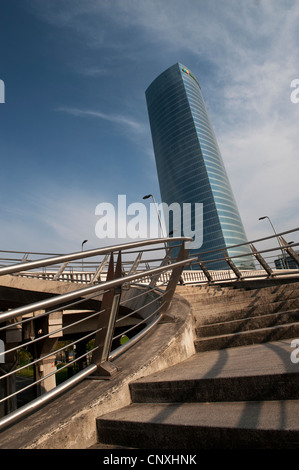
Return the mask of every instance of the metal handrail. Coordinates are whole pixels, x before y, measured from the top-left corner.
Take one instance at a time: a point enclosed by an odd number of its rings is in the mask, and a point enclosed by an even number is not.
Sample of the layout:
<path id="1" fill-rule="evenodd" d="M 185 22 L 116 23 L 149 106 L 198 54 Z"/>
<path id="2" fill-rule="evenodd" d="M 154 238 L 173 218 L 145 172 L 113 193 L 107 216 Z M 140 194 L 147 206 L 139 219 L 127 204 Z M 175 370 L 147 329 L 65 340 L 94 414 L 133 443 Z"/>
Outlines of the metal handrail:
<path id="1" fill-rule="evenodd" d="M 85 301 L 101 302 L 102 307 L 89 315 L 87 311 L 83 316 L 68 324 L 58 324 L 41 333 L 36 331 L 29 341 L 25 335 L 24 341 L 6 350 L 5 354 L 12 356 L 21 348 L 32 347 L 40 341 L 47 341 L 51 338 L 56 338 L 66 333 L 67 328 L 77 328 L 79 324 L 89 321 L 97 322 L 97 326 L 90 333 L 72 341 L 70 345 L 61 347 L 55 352 L 51 350 L 41 356 L 34 357 L 32 361 L 18 369 L 9 370 L 0 377 L 0 385 L 9 381 L 12 376 L 29 365 L 36 368 L 39 363 L 43 364 L 45 360 L 50 360 L 55 354 L 88 339 L 91 335 L 95 339 L 92 349 L 82 354 L 64 366 L 66 368 L 92 354 L 92 364 L 76 373 L 76 377 L 71 378 L 23 406 L 14 410 L 8 410 L 8 414 L 0 420 L 0 429 L 13 422 L 52 398 L 92 373 L 107 376 L 112 375 L 110 361 L 131 347 L 153 328 L 166 312 L 171 300 L 174 290 L 184 266 L 193 262 L 197 258 L 188 258 L 184 244 L 191 238 L 177 236 L 176 241 L 180 242 L 181 248 L 177 260 L 168 264 L 162 262 L 161 266 L 125 275 L 121 270 L 120 253 L 128 254 L 128 250 L 143 247 L 147 247 L 165 243 L 165 239 L 148 240 L 107 247 L 103 249 L 92 250 L 23 263 L 8 267 L 0 268 L 0 275 L 17 274 L 34 269 L 77 259 L 101 255 L 110 253 L 110 260 L 106 281 L 82 288 L 80 286 L 74 291 L 58 295 L 26 305 L 14 308 L 0 314 L 0 336 L 6 330 L 26 327 L 28 329 L 36 321 L 47 320 L 49 326 L 52 313 L 61 315 L 61 320 L 56 320 L 63 322 L 62 317 L 67 315 L 68 309 L 76 307 L 75 311 L 80 313 Z M 55 368 L 20 390 L 13 389 L 7 392 L 5 397 L 0 400 L 0 407 L 4 402 L 15 407 L 11 401 L 20 393 L 49 379 L 57 372 Z M 172 273 L 163 290 L 152 287 L 141 286 L 138 282 L 146 278 L 153 279 L 166 272 Z M 124 291 L 135 286 L 143 292 L 120 300 L 119 291 L 123 285 L 127 286 Z M 121 333 L 130 335 L 129 341 L 121 346 L 111 349 L 112 341 L 118 340 Z M 134 309 L 117 319 L 118 306 L 123 305 L 130 309 L 130 302 L 137 303 Z M 128 326 L 120 333 L 113 335 L 115 327 L 121 325 L 121 321 L 125 322 Z M 118 255 L 116 266 L 113 257 L 113 253 Z M 137 316 L 132 325 L 131 320 L 127 323 L 130 317 Z M 87 328 L 92 327 L 88 323 Z"/>
<path id="2" fill-rule="evenodd" d="M 260 264 L 260 261 L 255 259 L 255 255 L 257 254 L 262 262 L 264 271 L 267 263 L 265 261 L 266 258 L 261 255 L 274 253 L 278 251 L 281 252 L 286 253 L 299 245 L 299 242 L 290 244 L 286 243 L 282 247 L 280 241 L 283 235 L 294 233 L 299 231 L 299 228 L 297 228 L 272 235 L 241 244 L 229 246 L 225 249 L 227 256 L 223 256 L 223 248 L 201 252 L 199 257 L 204 270 L 209 276 L 209 272 L 213 271 L 213 268 L 208 268 L 207 265 L 223 261 L 227 262 L 228 268 L 231 268 L 231 265 L 234 265 L 234 259 L 239 261 L 245 258 L 247 262 L 249 257 L 251 257 L 254 263 L 258 263 L 254 269 Z M 279 242 L 279 246 L 274 246 L 271 248 L 255 249 L 254 244 L 268 241 L 274 239 Z M 251 252 L 240 254 L 229 254 L 230 251 L 243 246 L 248 246 Z M 299 257 L 294 252 L 292 255 L 299 268 Z M 242 267 L 238 269 L 250 272 L 250 268 Z M 284 274 L 288 274 L 286 269 L 284 269 Z M 273 271 L 270 275 L 276 275 Z M 296 268 L 290 268 L 293 270 L 297 271 Z M 270 258 L 274 258 L 273 254 Z M 279 269 L 280 273 L 281 275 L 281 269 Z M 216 256 L 220 254 L 222 256 Z M 199 263 L 193 263 L 197 265 Z M 293 274 L 290 271 L 289 274 Z M 209 256 L 207 260 L 207 255 Z"/>
<path id="3" fill-rule="evenodd" d="M 82 288 L 66 294 L 61 294 L 42 301 L 38 301 L 29 305 L 15 308 L 3 313 L 0 313 L 0 322 L 7 321 L 34 311 L 44 309 L 76 299 L 83 296 L 96 293 L 97 294 L 104 290 L 108 290 L 126 283 L 140 279 L 146 276 L 152 276 L 178 267 L 182 267 L 195 261 L 198 259 L 194 257 L 183 261 L 173 263 L 169 265 L 156 268 L 133 275 L 129 275 L 124 278 L 108 281 L 100 285 L 98 284 L 93 286 Z"/>
<path id="4" fill-rule="evenodd" d="M 277 234 L 252 240 L 249 242 L 245 242 L 240 244 L 228 246 L 225 249 L 230 250 L 244 246 L 248 246 L 251 243 L 256 243 L 269 240 L 272 239 L 277 239 L 277 237 L 292 233 L 297 232 L 299 231 L 299 227 L 294 229 L 278 233 Z M 222 250 L 223 249 L 217 249 L 205 251 L 200 254 L 204 255 L 202 254 L 216 253 Z M 274 249 L 279 249 L 281 250 L 281 246 Z M 248 255 L 244 254 L 246 255 L 240 255 L 243 256 L 249 256 Z M 271 250 L 268 251 L 273 251 L 273 249 Z"/>
<path id="5" fill-rule="evenodd" d="M 24 262 L 12 266 L 2 267 L 0 269 L 0 275 L 14 274 L 22 271 L 26 271 L 39 268 L 77 260 L 107 254 L 113 252 L 128 250 L 139 247 L 148 246 L 163 243 L 170 241 L 192 241 L 192 239 L 188 237 L 170 237 L 164 238 L 146 240 L 118 245 L 110 246 L 108 247 L 77 252 L 65 255 L 61 255 L 44 259 Z"/>
<path id="6" fill-rule="evenodd" d="M 69 346 L 73 346 L 95 334 L 95 343 L 91 350 L 82 354 L 64 366 L 66 368 L 92 354 L 92 363 L 74 376 L 19 409 L 11 412 L 0 420 L 0 429 L 40 406 L 89 375 L 102 373 L 109 376 L 109 367 L 105 369 L 107 363 L 130 348 L 153 328 L 166 313 L 176 285 L 183 274 L 193 273 L 193 270 L 182 272 L 184 267 L 198 264 L 199 260 L 197 256 L 187 258 L 187 251 L 184 247 L 185 242 L 193 240 L 186 237 L 169 237 L 141 241 L 51 257 L 18 263 L 14 265 L 0 268 L 0 276 L 9 274 L 30 276 L 37 274 L 33 270 L 98 256 L 110 255 L 110 263 L 106 271 L 107 279 L 103 282 L 89 285 L 64 294 L 56 295 L 46 299 L 0 313 L 0 335 L 10 328 L 23 328 L 23 325 L 49 318 L 54 313 L 67 312 L 72 307 L 83 308 L 85 301 L 98 301 L 105 305 L 92 313 L 85 312 L 84 317 L 63 326 L 59 325 L 21 345 L 15 346 L 5 352 L 12 354 L 21 347 L 25 347 L 58 335 L 66 330 L 88 320 L 97 318 L 97 325 L 92 332 L 73 341 Z M 220 249 L 207 251 L 199 256 L 210 254 L 210 260 L 201 262 L 203 278 L 199 281 L 191 280 L 194 284 L 200 283 L 223 282 L 222 271 L 213 271 L 206 265 L 222 259 L 228 263 L 228 275 L 231 281 L 253 277 L 252 272 L 236 268 L 234 260 L 252 255 L 254 262 L 262 264 L 262 269 L 254 271 L 254 278 L 278 276 L 278 273 L 270 268 L 262 255 L 281 250 L 281 247 L 265 248 L 254 253 L 253 244 L 275 239 L 284 235 L 299 231 L 298 228 L 249 242 L 228 247 L 227 251 L 245 245 L 251 247 L 251 253 L 231 255 L 215 258 Z M 175 260 L 168 257 L 167 252 L 160 266 L 152 268 L 147 267 L 149 260 L 141 260 L 140 247 L 144 253 L 165 250 L 166 242 L 178 242 L 181 247 L 179 255 Z M 126 261 L 120 264 L 114 261 L 112 256 L 120 253 L 124 255 L 138 254 L 136 262 Z M 136 330 L 127 343 L 111 349 L 112 341 L 118 340 L 122 333 L 128 334 Z M 131 318 L 135 320 L 126 329 L 113 335 L 114 327 Z M 17 391 L 13 390 L 0 400 L 0 404 L 13 398 L 19 393 L 34 384 Z M 141 289 L 128 298 L 120 299 L 119 288 L 124 292 L 128 289 Z M 17 369 L 8 371 L 0 377 L 0 385 L 16 373 Z M 34 366 L 53 355 L 50 351 L 42 357 L 37 357 L 30 363 Z M 120 305 L 129 308 L 129 312 L 117 319 L 116 315 Z M 53 376 L 57 371 L 52 371 L 35 381 L 34 385 L 40 383 Z M 279 274 L 286 275 L 291 274 L 299 275 L 299 270 L 280 270 Z M 127 264 L 133 268 L 126 275 L 122 267 Z M 162 289 L 156 289 L 158 278 Z M 283 249 L 288 252 L 290 247 L 287 243 Z M 149 261 L 161 261 L 156 256 Z M 130 306 L 136 303 L 134 309 L 130 311 Z M 299 243 L 293 243 L 291 247 L 297 247 Z M 66 347 L 59 348 L 57 352 L 63 351 Z M 61 268 L 55 278 L 58 279 Z M 99 264 L 93 263 L 96 268 Z M 159 249 L 156 245 L 162 245 Z M 253 257 L 257 254 L 257 260 Z"/>
<path id="7" fill-rule="evenodd" d="M 272 247 L 274 248 L 269 248 L 261 250 L 257 250 L 259 254 L 267 253 L 271 253 L 275 251 L 280 251 L 281 253 L 281 247 Z M 247 253 L 243 254 L 235 255 L 228 257 L 232 259 L 243 258 L 248 258 L 249 255 L 250 257 L 250 253 Z M 224 260 L 225 260 L 225 256 L 220 258 L 216 258 L 218 259 L 213 258 L 206 260 L 205 259 L 205 263 L 209 263 L 218 262 Z M 294 247 L 299 246 L 299 243 L 295 243 L 291 246 Z M 203 252 L 202 251 L 201 256 L 212 252 L 208 252 Z M 251 243 L 255 243 L 262 240 L 266 239 L 262 239 L 260 240 L 255 241 L 257 242 L 249 242 Z M 231 246 L 228 250 L 232 248 L 235 248 Z M 221 251 L 221 249 L 220 249 L 216 251 Z M 239 246 L 241 245 L 237 245 L 235 246 Z"/>

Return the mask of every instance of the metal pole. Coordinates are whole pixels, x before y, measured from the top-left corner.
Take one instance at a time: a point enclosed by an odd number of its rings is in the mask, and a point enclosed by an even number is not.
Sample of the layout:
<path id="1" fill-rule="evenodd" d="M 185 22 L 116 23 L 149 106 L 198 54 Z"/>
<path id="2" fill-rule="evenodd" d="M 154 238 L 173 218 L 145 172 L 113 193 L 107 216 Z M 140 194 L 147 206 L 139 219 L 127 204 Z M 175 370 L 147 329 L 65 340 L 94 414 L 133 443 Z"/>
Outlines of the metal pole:
<path id="1" fill-rule="evenodd" d="M 263 220 L 267 218 L 270 224 L 277 239 L 279 245 L 281 249 L 282 255 L 282 263 L 285 269 L 287 268 L 286 263 L 285 257 L 285 253 L 281 244 L 279 237 L 278 237 L 275 229 L 269 217 L 268 216 L 265 216 L 261 217 L 257 220 Z"/>
<path id="2" fill-rule="evenodd" d="M 162 222 L 158 209 L 156 201 L 153 195 L 151 194 L 144 196 L 143 199 L 147 199 L 151 197 L 152 197 L 154 203 L 158 218 L 161 230 L 161 232 L 164 239 L 166 236 L 164 232 Z M 167 253 L 168 247 L 166 241 L 164 244 L 165 246 L 166 255 L 167 257 Z"/>
<path id="3" fill-rule="evenodd" d="M 83 267 L 83 245 L 88 242 L 88 240 L 84 240 L 81 245 L 82 257 L 82 273 L 84 268 Z"/>
<path id="4" fill-rule="evenodd" d="M 152 197 L 154 203 L 158 218 L 161 229 L 161 232 L 164 239 L 166 236 L 164 232 L 162 222 L 158 209 L 156 201 L 153 195 L 151 194 L 144 196 L 143 199 L 147 199 L 151 197 Z"/>

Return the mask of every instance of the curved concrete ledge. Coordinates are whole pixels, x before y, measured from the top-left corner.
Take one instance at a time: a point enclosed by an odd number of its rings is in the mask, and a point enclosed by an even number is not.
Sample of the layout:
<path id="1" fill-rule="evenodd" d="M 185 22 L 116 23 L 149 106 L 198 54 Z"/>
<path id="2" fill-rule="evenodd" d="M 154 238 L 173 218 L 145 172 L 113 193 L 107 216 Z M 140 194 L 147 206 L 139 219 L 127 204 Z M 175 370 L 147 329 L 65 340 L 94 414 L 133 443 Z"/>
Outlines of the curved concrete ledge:
<path id="1" fill-rule="evenodd" d="M 124 354 L 115 359 L 112 363 L 119 369 L 118 373 L 109 380 L 103 380 L 87 379 L 44 407 L 3 431 L 0 435 L 0 449 L 84 449 L 97 444 L 96 418 L 104 414 L 132 403 L 128 384 L 136 379 L 164 369 L 180 362 L 194 354 L 195 327 L 192 311 L 187 300 L 175 294 L 169 311 L 175 317 L 175 321 L 164 323 L 159 323 L 156 328 L 138 343 Z"/>
<path id="2" fill-rule="evenodd" d="M 1 312 L 13 308 L 15 308 L 35 302 L 47 299 L 54 296 L 64 294 L 77 290 L 87 286 L 76 283 L 70 283 L 51 280 L 45 280 L 8 275 L 0 276 L 0 308 Z"/>
<path id="3" fill-rule="evenodd" d="M 86 286 L 85 284 L 74 283 L 51 280 L 47 280 L 27 277 L 8 275 L 2 275 L 0 278 L 0 287 L 4 287 L 28 291 L 55 294 L 60 294 L 70 292 Z"/>

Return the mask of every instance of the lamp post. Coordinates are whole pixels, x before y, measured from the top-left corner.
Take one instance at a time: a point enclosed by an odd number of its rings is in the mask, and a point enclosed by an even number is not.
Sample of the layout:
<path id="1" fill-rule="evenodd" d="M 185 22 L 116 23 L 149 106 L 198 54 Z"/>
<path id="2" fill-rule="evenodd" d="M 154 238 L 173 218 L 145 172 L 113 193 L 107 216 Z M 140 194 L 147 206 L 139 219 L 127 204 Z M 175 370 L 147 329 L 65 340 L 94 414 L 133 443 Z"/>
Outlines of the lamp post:
<path id="1" fill-rule="evenodd" d="M 83 254 L 83 246 L 83 245 L 88 242 L 88 240 L 84 240 L 81 245 L 81 250 Z M 82 256 L 82 273 L 83 271 L 83 255 Z"/>
<path id="2" fill-rule="evenodd" d="M 154 196 L 152 194 L 148 194 L 143 197 L 144 200 L 150 198 L 150 196 L 153 200 L 157 214 L 159 222 L 161 229 L 162 234 L 165 239 L 165 234 L 163 228 L 161 219 L 157 206 Z"/>
<path id="3" fill-rule="evenodd" d="M 285 253 L 282 246 L 278 236 L 277 235 L 276 231 L 269 217 L 267 216 L 262 216 L 261 218 L 260 216 L 258 220 L 261 220 L 268 219 L 269 222 L 277 239 L 279 245 L 282 253 L 282 262 L 285 269 L 286 269 L 286 266 Z"/>

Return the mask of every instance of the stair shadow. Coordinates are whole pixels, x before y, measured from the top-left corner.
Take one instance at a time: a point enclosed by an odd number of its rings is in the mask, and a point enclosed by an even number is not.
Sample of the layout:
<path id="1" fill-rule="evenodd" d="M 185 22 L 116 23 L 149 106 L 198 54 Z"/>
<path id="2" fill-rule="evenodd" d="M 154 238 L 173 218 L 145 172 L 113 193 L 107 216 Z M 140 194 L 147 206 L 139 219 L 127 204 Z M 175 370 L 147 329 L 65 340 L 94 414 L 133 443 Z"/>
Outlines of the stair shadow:
<path id="1" fill-rule="evenodd" d="M 226 349 L 223 349 L 218 351 L 218 356 L 217 360 L 213 366 L 204 374 L 202 378 L 204 379 L 205 378 L 216 377 L 222 370 L 226 364 L 228 360 L 228 353 Z"/>
<path id="2" fill-rule="evenodd" d="M 263 343 L 265 347 L 273 351 L 279 358 L 283 362 L 286 373 L 289 369 L 290 371 L 291 360 L 290 356 L 291 352 L 286 350 L 283 346 L 272 342 L 267 343 Z M 263 402 L 257 402 L 257 406 L 260 411 L 253 418 L 251 406 L 250 408 L 248 404 L 245 407 L 241 417 L 238 424 L 241 426 L 246 424 L 250 419 L 253 427 L 257 428 L 258 422 L 262 408 Z M 280 429 L 286 429 L 286 423 L 287 419 L 286 412 L 286 404 L 284 400 L 279 400 L 280 412 L 280 418 L 279 423 Z"/>
<path id="3" fill-rule="evenodd" d="M 263 401 L 254 401 L 254 406 L 252 406 L 252 401 L 244 402 L 244 406 L 242 410 L 241 415 L 238 421 L 239 428 L 247 428 L 249 423 L 251 429 L 257 429 L 259 428 L 263 407 Z M 229 359 L 228 351 L 225 349 L 220 349 L 214 363 L 204 375 L 202 378 L 216 377 L 223 370 Z M 264 346 L 272 350 L 279 359 L 283 362 L 286 373 L 290 370 L 290 366 L 291 360 L 290 356 L 291 352 L 285 346 L 265 341 Z M 273 313 L 278 312 L 282 312 L 284 307 L 288 302 L 290 307 L 297 297 L 291 299 L 285 298 L 286 289 L 282 290 L 278 287 L 272 291 L 273 297 L 269 303 L 277 302 L 277 308 L 274 309 Z M 182 403 L 165 403 L 163 409 L 150 420 L 152 423 L 165 421 L 182 406 Z M 287 415 L 286 402 L 283 400 L 279 400 L 279 409 L 278 424 L 280 429 L 286 429 L 287 421 Z M 251 302 L 248 304 L 249 309 L 246 316 L 249 315 L 261 304 L 260 290 L 256 290 L 252 296 Z M 279 325 L 279 318 L 273 318 L 273 322 L 271 326 Z M 239 328 L 242 332 L 242 321 Z M 269 334 L 269 341 L 271 341 L 271 337 Z M 247 317 L 244 317 L 245 322 Z M 229 343 L 226 347 L 229 348 Z"/>
<path id="4" fill-rule="evenodd" d="M 246 402 L 241 416 L 238 422 L 238 427 L 243 428 L 258 429 L 262 411 L 263 406 L 263 402 L 262 401 L 258 402 L 254 402 L 255 409 L 253 414 L 253 408 L 251 402 Z M 282 430 L 287 429 L 287 419 L 286 404 L 284 400 L 279 400 L 279 410 L 280 414 L 279 421 L 277 424 L 277 427 Z"/>
<path id="5" fill-rule="evenodd" d="M 226 350 L 219 350 L 217 361 L 215 363 L 203 377 L 204 378 L 209 377 L 212 373 L 212 376 L 217 375 L 223 368 L 227 362 L 228 358 L 228 354 Z M 168 404 L 164 404 L 164 408 L 153 418 L 149 421 L 153 423 L 158 422 L 166 419 L 174 413 L 178 409 L 182 406 L 182 403 L 172 403 Z"/>
<path id="6" fill-rule="evenodd" d="M 151 423 L 161 423 L 166 420 L 177 410 L 184 404 L 180 403 L 170 403 L 168 404 L 163 404 L 163 409 L 152 418 L 148 421 Z"/>
<path id="7" fill-rule="evenodd" d="M 295 303 L 299 296 L 292 297 L 291 299 L 285 297 L 285 295 L 288 291 L 287 287 L 281 288 L 277 287 L 271 294 L 271 299 L 264 303 L 266 305 L 277 303 L 277 308 L 274 309 L 272 313 L 278 313 L 279 311 L 283 311 L 284 306 L 288 304 L 286 302 Z M 246 308 L 247 311 L 244 318 L 246 318 L 254 313 L 255 309 L 263 304 L 263 295 L 259 296 L 261 291 L 263 294 L 263 289 L 257 289 L 252 296 L 252 301 L 248 303 L 248 305 Z M 291 291 L 294 292 L 294 289 Z"/>

